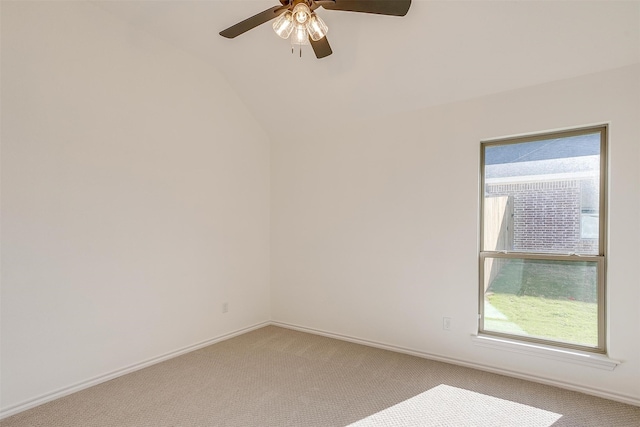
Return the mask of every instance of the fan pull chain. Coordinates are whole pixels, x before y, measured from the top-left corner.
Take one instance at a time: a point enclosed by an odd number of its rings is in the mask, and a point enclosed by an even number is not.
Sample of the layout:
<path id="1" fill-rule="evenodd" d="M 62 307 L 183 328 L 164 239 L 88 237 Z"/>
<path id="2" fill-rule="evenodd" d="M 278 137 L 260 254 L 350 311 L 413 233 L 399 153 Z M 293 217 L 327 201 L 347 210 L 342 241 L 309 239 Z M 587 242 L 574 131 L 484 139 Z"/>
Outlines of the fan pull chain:
<path id="1" fill-rule="evenodd" d="M 302 45 L 300 44 L 298 44 L 299 52 L 299 56 L 301 59 L 302 55 Z M 295 46 L 293 43 L 291 46 L 291 53 L 294 54 Z"/>

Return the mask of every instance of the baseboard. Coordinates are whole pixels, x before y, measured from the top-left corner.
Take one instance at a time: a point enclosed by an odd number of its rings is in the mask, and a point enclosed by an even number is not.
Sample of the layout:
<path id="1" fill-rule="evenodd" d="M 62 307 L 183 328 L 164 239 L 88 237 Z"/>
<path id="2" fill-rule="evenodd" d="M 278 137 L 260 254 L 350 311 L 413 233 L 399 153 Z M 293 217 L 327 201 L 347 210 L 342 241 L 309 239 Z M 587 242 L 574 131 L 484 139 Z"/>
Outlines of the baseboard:
<path id="1" fill-rule="evenodd" d="M 379 342 L 302 326 L 278 321 L 270 321 L 271 325 L 341 340 L 354 343 L 410 355 L 432 360 L 448 363 L 489 372 L 561 388 L 611 400 L 640 407 L 640 399 L 631 396 L 604 390 L 587 387 L 581 385 L 514 371 L 445 356 Z"/>
<path id="2" fill-rule="evenodd" d="M 0 420 L 40 405 L 110 380 L 190 352 L 234 337 L 271 324 L 268 320 L 260 323 L 225 334 L 157 356 L 129 366 L 79 382 L 75 384 L 56 390 L 0 410 Z"/>
<path id="3" fill-rule="evenodd" d="M 276 321 L 266 321 L 172 351 L 138 363 L 56 390 L 0 410 L 0 420 L 40 405 L 110 380 L 147 367 L 184 354 L 237 336 L 265 326 L 271 325 L 327 337 L 354 343 L 457 365 L 508 376 L 579 392 L 640 407 L 640 399 L 634 397 L 613 392 L 585 387 L 580 385 L 527 374 L 440 355 L 398 346 L 302 326 Z"/>

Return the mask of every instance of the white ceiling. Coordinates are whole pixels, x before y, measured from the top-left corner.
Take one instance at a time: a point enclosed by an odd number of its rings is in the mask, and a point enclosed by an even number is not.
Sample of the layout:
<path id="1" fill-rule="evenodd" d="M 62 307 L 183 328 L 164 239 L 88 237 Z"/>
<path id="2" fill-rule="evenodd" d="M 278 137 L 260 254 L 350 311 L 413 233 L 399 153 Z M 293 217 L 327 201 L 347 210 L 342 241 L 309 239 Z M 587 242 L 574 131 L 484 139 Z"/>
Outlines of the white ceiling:
<path id="1" fill-rule="evenodd" d="M 302 56 L 292 55 L 289 42 L 276 36 L 269 22 L 232 40 L 219 36 L 218 32 L 248 17 L 278 4 L 278 0 L 214 0 L 202 1 L 166 0 L 162 1 L 97 1 L 93 3 L 144 30 L 211 63 L 223 74 L 267 132 L 275 137 L 283 122 L 293 123 L 292 116 L 307 118 L 309 122 L 336 124 L 354 119 L 381 117 L 385 115 L 458 101 L 546 82 L 615 68 L 640 62 L 640 1 L 453 1 L 414 0 L 407 16 L 401 18 L 321 9 L 317 11 L 329 27 L 328 39 L 335 53 L 318 61 L 309 46 L 303 48 Z"/>

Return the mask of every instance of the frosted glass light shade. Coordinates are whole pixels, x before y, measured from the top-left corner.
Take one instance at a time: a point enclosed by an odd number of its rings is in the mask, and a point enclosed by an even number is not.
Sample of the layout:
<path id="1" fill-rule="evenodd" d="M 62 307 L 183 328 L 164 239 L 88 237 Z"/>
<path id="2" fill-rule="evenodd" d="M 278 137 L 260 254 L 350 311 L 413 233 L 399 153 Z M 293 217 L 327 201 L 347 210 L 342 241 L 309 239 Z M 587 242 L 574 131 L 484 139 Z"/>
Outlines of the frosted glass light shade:
<path id="1" fill-rule="evenodd" d="M 294 30 L 291 35 L 291 45 L 305 45 L 309 44 L 308 35 L 305 25 L 296 25 Z"/>
<path id="2" fill-rule="evenodd" d="M 295 19 L 298 23 L 303 24 L 308 20 L 311 15 L 311 11 L 307 4 L 305 3 L 298 3 L 293 9 L 293 15 Z"/>
<path id="3" fill-rule="evenodd" d="M 295 27 L 294 22 L 293 15 L 290 11 L 286 11 L 286 12 L 280 15 L 273 24 L 273 28 L 277 35 L 285 39 L 289 37 Z"/>
<path id="4" fill-rule="evenodd" d="M 321 39 L 327 35 L 328 28 L 324 21 L 320 18 L 314 13 L 307 21 L 306 28 L 309 34 L 313 41 L 317 41 Z"/>

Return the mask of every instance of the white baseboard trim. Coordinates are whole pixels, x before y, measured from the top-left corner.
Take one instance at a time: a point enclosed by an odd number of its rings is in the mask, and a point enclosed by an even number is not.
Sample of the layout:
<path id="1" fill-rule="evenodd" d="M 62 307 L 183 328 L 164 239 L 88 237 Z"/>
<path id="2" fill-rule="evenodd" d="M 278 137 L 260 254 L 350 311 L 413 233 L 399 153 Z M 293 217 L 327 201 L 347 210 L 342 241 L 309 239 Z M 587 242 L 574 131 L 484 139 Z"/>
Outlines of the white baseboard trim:
<path id="1" fill-rule="evenodd" d="M 592 388 L 577 384 L 519 372 L 459 359 L 398 346 L 359 338 L 308 327 L 277 321 L 270 321 L 271 325 L 327 337 L 355 343 L 423 358 L 457 365 L 511 377 L 526 380 L 582 393 L 640 407 L 640 399 L 635 397 L 605 390 Z"/>
<path id="2" fill-rule="evenodd" d="M 40 405 L 68 395 L 113 379 L 150 366 L 184 354 L 234 337 L 271 324 L 268 320 L 232 332 L 208 339 L 137 363 L 73 384 L 5 408 L 0 409 L 0 420 Z"/>
<path id="3" fill-rule="evenodd" d="M 163 354 L 129 366 L 82 381 L 5 408 L 0 409 L 0 420 L 40 405 L 110 380 L 161 362 L 269 325 L 290 329 L 382 349 L 471 368 L 553 386 L 583 393 L 640 407 L 640 399 L 630 396 L 604 390 L 590 388 L 575 384 L 499 368 L 417 350 L 326 331 L 277 321 L 265 321 L 185 347 Z"/>

